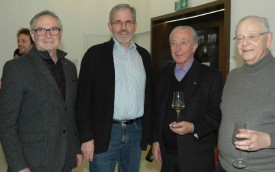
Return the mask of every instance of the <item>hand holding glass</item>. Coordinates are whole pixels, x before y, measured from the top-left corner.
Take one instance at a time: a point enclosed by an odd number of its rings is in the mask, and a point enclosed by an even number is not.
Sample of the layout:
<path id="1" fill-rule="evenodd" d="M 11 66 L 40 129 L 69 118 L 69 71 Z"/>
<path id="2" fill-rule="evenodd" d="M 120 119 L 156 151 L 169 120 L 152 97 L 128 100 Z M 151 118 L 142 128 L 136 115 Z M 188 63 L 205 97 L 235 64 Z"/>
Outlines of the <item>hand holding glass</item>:
<path id="1" fill-rule="evenodd" d="M 181 111 L 185 108 L 185 105 L 183 97 L 183 92 L 176 91 L 178 92 L 174 92 L 173 100 L 172 103 L 172 107 L 177 113 L 177 120 L 179 119 L 179 115 Z"/>
<path id="2" fill-rule="evenodd" d="M 240 129 L 246 129 L 246 124 L 243 122 L 239 121 L 234 123 L 234 129 L 232 137 L 232 142 L 235 147 L 235 145 L 236 140 L 237 141 L 241 141 L 246 139 L 241 138 L 237 138 L 236 136 L 239 132 L 240 134 Z M 239 154 L 239 158 L 233 162 L 233 166 L 236 168 L 241 169 L 246 168 L 248 165 L 246 161 L 242 158 L 242 151 L 240 150 L 238 150 Z"/>

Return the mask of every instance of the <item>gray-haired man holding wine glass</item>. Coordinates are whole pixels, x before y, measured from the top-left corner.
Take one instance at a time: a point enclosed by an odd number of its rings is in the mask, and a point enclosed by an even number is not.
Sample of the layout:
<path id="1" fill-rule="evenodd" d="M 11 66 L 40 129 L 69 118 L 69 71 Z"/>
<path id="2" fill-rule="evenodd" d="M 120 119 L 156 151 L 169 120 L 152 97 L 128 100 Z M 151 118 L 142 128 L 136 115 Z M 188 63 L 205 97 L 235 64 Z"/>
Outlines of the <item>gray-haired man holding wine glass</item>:
<path id="1" fill-rule="evenodd" d="M 241 19 L 237 25 L 234 39 L 236 42 L 238 52 L 244 63 L 241 67 L 232 70 L 229 74 L 223 91 L 221 107 L 222 113 L 222 119 L 219 134 L 218 144 L 219 152 L 219 164 L 218 172 L 230 171 L 261 172 L 275 172 L 275 83 L 275 59 L 269 50 L 272 40 L 272 34 L 270 31 L 268 20 L 266 18 L 255 16 L 248 16 Z M 235 121 L 242 121 L 246 123 L 247 130 L 241 130 L 235 137 L 243 139 L 232 144 L 230 141 Z M 240 170 L 236 168 L 233 162 L 240 157 L 240 150 L 243 159 L 247 162 L 247 167 Z"/>
<path id="2" fill-rule="evenodd" d="M 215 172 L 214 157 L 214 151 L 216 144 L 218 130 L 221 118 L 220 105 L 223 86 L 222 78 L 219 71 L 206 65 L 201 64 L 194 58 L 194 54 L 198 46 L 198 40 L 197 35 L 193 28 L 188 26 L 178 26 L 172 30 L 169 38 L 172 57 L 176 63 L 161 69 L 156 78 L 156 89 L 155 100 L 156 114 L 153 120 L 153 151 L 154 159 L 158 162 L 162 162 L 162 171 L 177 172 Z M 183 96 L 184 104 L 173 103 L 175 99 L 181 97 L 175 92 L 182 92 Z M 182 110 L 177 114 L 177 111 Z"/>

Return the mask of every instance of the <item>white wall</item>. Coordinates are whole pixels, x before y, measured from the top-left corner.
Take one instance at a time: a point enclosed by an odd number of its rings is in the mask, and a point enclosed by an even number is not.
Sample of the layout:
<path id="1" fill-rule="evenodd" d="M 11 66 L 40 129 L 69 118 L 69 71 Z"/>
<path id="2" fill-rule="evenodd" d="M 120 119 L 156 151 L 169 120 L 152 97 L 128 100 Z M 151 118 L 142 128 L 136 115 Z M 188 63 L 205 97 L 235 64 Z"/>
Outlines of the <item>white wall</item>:
<path id="1" fill-rule="evenodd" d="M 2 76 L 2 69 L 4 64 L 7 60 L 12 59 L 14 49 L 17 47 L 16 40 L 16 32 L 21 27 L 29 27 L 29 22 L 32 17 L 41 10 L 48 9 L 54 11 L 61 19 L 64 29 L 63 38 L 61 48 L 69 54 L 68 57 L 78 64 L 78 70 L 83 55 L 87 48 L 87 38 L 89 35 L 104 36 L 106 37 L 111 36 L 107 27 L 109 10 L 115 5 L 119 3 L 128 3 L 136 7 L 137 11 L 137 15 L 138 27 L 135 39 L 138 43 L 150 51 L 150 25 L 151 17 L 154 17 L 174 12 L 174 3 L 176 0 L 111 0 L 106 1 L 98 0 L 80 0 L 76 1 L 72 0 L 49 0 L 45 1 L 29 0 L 8 0 L 10 1 L 0 0 L 0 72 L 0 76 Z M 248 15 L 259 15 L 269 18 L 271 25 L 271 31 L 275 32 L 274 23 L 275 19 L 274 12 L 275 0 L 231 0 L 231 38 L 234 38 L 234 31 L 237 21 L 242 17 Z M 235 45 L 232 40 L 230 43 L 230 70 L 242 64 L 235 53 L 234 49 Z M 152 171 L 159 171 L 159 166 L 154 163 L 147 163 L 142 157 L 141 168 L 141 172 Z M 0 147 L 0 171 L 6 171 L 6 164 L 4 156 Z M 191 7 L 213 1 L 215 0 L 189 0 Z M 73 171 L 75 172 L 88 172 L 88 165 L 86 160 L 82 167 Z M 275 51 L 275 46 L 273 42 L 271 50 L 274 54 Z"/>
<path id="2" fill-rule="evenodd" d="M 2 68 L 5 62 L 13 57 L 13 50 L 17 47 L 16 38 L 16 33 L 19 28 L 24 27 L 29 27 L 29 20 L 37 13 L 46 9 L 53 11 L 60 17 L 64 29 L 61 48 L 69 53 L 68 58 L 79 60 L 77 68 L 79 67 L 80 61 L 86 50 L 85 43 L 86 34 L 97 34 L 101 35 L 103 34 L 108 35 L 109 31 L 107 26 L 110 8 L 119 3 L 128 3 L 128 0 L 111 0 L 107 1 L 95 0 L 80 0 L 76 1 L 72 0 L 49 0 L 45 1 L 29 0 L 8 0 L 10 1 L 0 0 L 0 20 L 1 24 L 0 31 L 0 69 L 0 76 L 2 76 Z"/>

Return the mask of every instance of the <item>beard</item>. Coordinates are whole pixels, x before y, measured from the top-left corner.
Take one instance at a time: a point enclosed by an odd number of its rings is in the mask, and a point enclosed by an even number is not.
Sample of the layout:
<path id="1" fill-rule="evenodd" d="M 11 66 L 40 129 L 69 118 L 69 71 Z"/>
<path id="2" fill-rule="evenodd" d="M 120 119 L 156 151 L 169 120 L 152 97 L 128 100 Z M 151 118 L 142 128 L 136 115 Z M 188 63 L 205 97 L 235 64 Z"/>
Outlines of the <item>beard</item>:
<path id="1" fill-rule="evenodd" d="M 132 37 L 131 33 L 127 30 L 122 30 L 120 31 L 115 34 L 114 33 L 114 38 L 121 44 L 125 44 L 129 43 L 132 39 Z M 124 37 L 125 36 L 127 37 Z"/>

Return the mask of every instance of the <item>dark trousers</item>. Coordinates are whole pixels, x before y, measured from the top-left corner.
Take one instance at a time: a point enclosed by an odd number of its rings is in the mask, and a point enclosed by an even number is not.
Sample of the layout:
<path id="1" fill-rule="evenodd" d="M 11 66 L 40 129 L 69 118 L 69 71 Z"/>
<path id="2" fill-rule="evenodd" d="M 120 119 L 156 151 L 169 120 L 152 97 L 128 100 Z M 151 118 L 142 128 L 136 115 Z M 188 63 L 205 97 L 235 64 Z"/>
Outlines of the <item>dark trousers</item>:
<path id="1" fill-rule="evenodd" d="M 63 168 L 62 172 L 71 172 L 72 170 L 72 169 L 69 163 L 68 156 L 66 156 L 65 163 L 63 167 Z"/>
<path id="2" fill-rule="evenodd" d="M 220 163 L 219 162 L 217 168 L 216 172 L 226 172 L 222 167 Z"/>
<path id="3" fill-rule="evenodd" d="M 165 159 L 163 163 L 162 164 L 161 172 L 180 172 L 179 161 L 177 156 L 175 155 L 173 155 L 165 154 Z"/>

